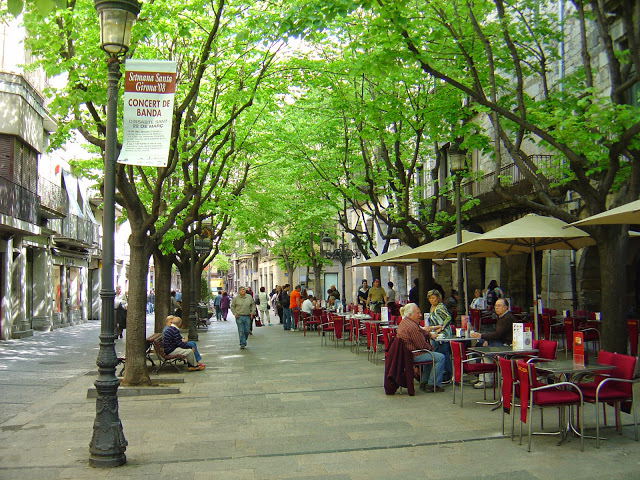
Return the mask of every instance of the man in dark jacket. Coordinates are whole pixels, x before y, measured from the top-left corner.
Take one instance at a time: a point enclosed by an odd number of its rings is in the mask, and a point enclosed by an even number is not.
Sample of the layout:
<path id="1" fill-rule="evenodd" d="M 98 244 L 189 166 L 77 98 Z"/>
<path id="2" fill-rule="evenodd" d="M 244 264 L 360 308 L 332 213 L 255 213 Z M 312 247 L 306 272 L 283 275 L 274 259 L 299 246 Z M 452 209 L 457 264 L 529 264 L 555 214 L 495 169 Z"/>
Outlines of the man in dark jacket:
<path id="1" fill-rule="evenodd" d="M 282 291 L 279 296 L 278 301 L 283 310 L 283 314 L 282 321 L 284 330 L 291 330 L 293 318 L 292 315 L 292 311 L 290 307 L 290 297 L 289 292 L 290 286 L 289 284 L 285 284 Z"/>
<path id="2" fill-rule="evenodd" d="M 487 346 L 498 346 L 511 345 L 513 336 L 513 323 L 519 322 L 509 310 L 509 304 L 506 299 L 501 298 L 496 301 L 494 308 L 495 313 L 498 317 L 495 331 L 488 333 L 473 332 L 471 336 L 479 340 L 478 345 Z M 490 380 L 490 376 L 483 374 L 478 382 L 474 384 L 474 388 L 481 389 L 493 386 Z M 488 363 L 493 360 L 489 360 L 485 363 Z"/>
<path id="3" fill-rule="evenodd" d="M 179 329 L 182 324 L 182 319 L 178 317 L 173 317 L 171 324 L 163 333 L 163 347 L 167 355 L 182 355 L 186 358 L 188 365 L 187 371 L 195 371 L 204 370 L 205 366 L 197 362 L 194 349 L 189 346 L 181 335 Z"/>

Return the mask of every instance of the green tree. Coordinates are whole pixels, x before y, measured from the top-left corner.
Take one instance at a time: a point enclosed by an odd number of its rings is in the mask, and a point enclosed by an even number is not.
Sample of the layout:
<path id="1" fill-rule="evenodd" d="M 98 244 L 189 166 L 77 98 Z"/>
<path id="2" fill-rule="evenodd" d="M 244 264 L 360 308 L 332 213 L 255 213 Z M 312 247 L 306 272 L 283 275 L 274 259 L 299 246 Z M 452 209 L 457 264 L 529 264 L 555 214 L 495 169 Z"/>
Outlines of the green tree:
<path id="1" fill-rule="evenodd" d="M 129 317 L 126 351 L 128 363 L 123 382 L 129 385 L 149 383 L 144 354 L 145 346 L 145 314 L 146 278 L 149 258 L 166 241 L 165 235 L 180 237 L 174 228 L 177 222 L 184 235 L 186 226 L 199 220 L 201 208 L 206 216 L 211 210 L 201 200 L 204 196 L 224 198 L 233 194 L 247 162 L 234 142 L 238 130 L 246 131 L 240 122 L 252 103 L 273 57 L 273 50 L 244 33 L 255 20 L 249 8 L 222 0 L 212 4 L 196 0 L 184 3 L 145 4 L 135 28 L 131 52 L 139 58 L 175 59 L 179 65 L 169 162 L 166 168 L 145 168 L 119 165 L 116 172 L 117 201 L 124 206 L 132 231 L 129 243 L 131 248 Z M 37 12 L 26 12 L 24 21 L 30 34 L 29 49 L 42 59 L 40 63 L 49 75 L 67 72 L 68 85 L 56 93 L 50 108 L 62 122 L 53 147 L 61 144 L 72 129 L 77 129 L 93 145 L 104 148 L 104 108 L 105 69 L 95 60 L 104 57 L 98 48 L 97 22 L 91 4 L 71 2 L 65 10 L 58 10 L 43 19 Z M 184 13 L 189 11 L 200 12 L 195 17 Z M 161 305 L 163 292 L 157 291 Z"/>

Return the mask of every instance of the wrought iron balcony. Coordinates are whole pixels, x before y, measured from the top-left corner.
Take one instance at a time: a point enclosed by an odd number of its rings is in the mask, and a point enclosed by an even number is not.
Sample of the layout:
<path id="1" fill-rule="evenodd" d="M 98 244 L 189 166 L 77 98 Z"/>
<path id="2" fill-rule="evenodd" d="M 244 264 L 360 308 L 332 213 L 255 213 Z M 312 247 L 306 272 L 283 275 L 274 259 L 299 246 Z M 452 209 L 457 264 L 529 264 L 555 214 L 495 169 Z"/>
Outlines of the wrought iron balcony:
<path id="1" fill-rule="evenodd" d="M 38 224 L 40 213 L 40 199 L 38 195 L 0 176 L 0 213 L 36 225 Z"/>
<path id="2" fill-rule="evenodd" d="M 501 203 L 505 200 L 493 190 L 496 176 L 496 172 L 494 171 L 484 175 L 476 181 L 463 180 L 461 187 L 461 191 L 463 195 L 469 196 L 480 199 L 481 207 L 490 207 Z M 512 162 L 501 167 L 499 172 L 502 186 L 513 194 L 522 195 L 526 195 L 533 192 L 533 188 L 531 184 L 517 166 Z M 547 178 L 554 180 L 559 180 L 560 170 L 556 169 L 557 174 L 554 178 L 551 168 L 552 155 L 532 155 L 529 158 L 538 168 L 546 172 L 550 171 L 552 174 L 547 174 Z M 453 202 L 444 195 L 440 200 L 439 209 L 448 211 L 453 209 Z M 452 188 L 450 185 L 440 191 L 446 195 L 451 194 Z"/>
<path id="3" fill-rule="evenodd" d="M 39 176 L 38 179 L 38 191 L 41 198 L 41 215 L 46 218 L 61 218 L 66 216 L 68 210 L 69 202 L 67 194 L 61 186 L 57 185 L 43 177 Z"/>
<path id="4" fill-rule="evenodd" d="M 56 241 L 75 245 L 79 245 L 89 247 L 99 247 L 98 231 L 99 232 L 98 226 L 91 221 L 73 214 L 68 214 L 66 218 L 62 219 L 53 219 L 49 220 L 49 227 L 56 232 L 55 237 Z"/>

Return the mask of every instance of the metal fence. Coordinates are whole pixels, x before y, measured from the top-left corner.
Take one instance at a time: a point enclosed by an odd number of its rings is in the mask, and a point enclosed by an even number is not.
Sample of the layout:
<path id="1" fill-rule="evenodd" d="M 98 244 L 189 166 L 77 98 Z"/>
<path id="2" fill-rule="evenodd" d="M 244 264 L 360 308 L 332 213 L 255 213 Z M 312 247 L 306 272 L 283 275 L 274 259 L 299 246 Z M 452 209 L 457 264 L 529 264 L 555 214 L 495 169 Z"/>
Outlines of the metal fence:
<path id="1" fill-rule="evenodd" d="M 69 214 L 65 219 L 53 219 L 49 220 L 49 225 L 51 229 L 57 232 L 57 236 L 65 239 L 74 240 L 92 246 L 99 246 L 99 229 L 97 225 L 90 221 L 73 214 Z"/>
<path id="2" fill-rule="evenodd" d="M 40 217 L 40 197 L 35 193 L 29 191 L 5 178 L 0 177 L 0 213 L 37 225 Z"/>
<path id="3" fill-rule="evenodd" d="M 43 208 L 62 215 L 65 215 L 68 210 L 69 201 L 66 193 L 61 186 L 57 185 L 45 178 L 40 176 L 38 179 L 38 192 L 41 198 L 41 204 Z"/>

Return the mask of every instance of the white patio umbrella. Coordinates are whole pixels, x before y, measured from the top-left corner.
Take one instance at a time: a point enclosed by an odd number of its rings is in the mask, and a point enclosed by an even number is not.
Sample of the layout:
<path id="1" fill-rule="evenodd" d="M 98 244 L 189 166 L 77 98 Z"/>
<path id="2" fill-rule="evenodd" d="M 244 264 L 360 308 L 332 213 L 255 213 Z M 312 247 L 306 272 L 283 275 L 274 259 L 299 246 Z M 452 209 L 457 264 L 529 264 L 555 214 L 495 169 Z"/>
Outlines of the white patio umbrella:
<path id="1" fill-rule="evenodd" d="M 444 250 L 451 248 L 457 245 L 457 234 L 453 234 L 446 237 L 433 241 L 410 250 L 406 253 L 402 253 L 392 258 L 397 259 L 430 259 L 434 260 L 437 254 Z M 466 268 L 466 263 L 463 262 L 464 288 L 464 299 L 466 304 L 468 298 L 468 282 Z M 480 235 L 479 233 L 470 232 L 466 230 L 461 230 L 462 242 L 470 240 Z M 448 260 L 456 261 L 456 255 L 452 254 Z"/>
<path id="2" fill-rule="evenodd" d="M 395 266 L 405 266 L 416 262 L 415 260 L 405 259 L 397 259 L 396 256 L 411 250 L 411 247 L 407 246 L 401 246 L 401 247 L 363 261 L 357 264 L 352 265 L 351 268 L 360 267 Z"/>
<path id="3" fill-rule="evenodd" d="M 436 257 L 438 253 L 451 248 L 457 245 L 457 235 L 453 234 L 409 250 L 401 252 L 391 258 L 400 259 L 432 259 Z M 462 230 L 462 241 L 464 242 L 475 238 L 479 236 L 479 233 L 470 232 L 466 230 Z M 450 256 L 455 257 L 455 253 Z M 396 250 L 393 252 L 397 252 L 400 250 Z"/>
<path id="4" fill-rule="evenodd" d="M 575 250 L 591 245 L 595 245 L 595 241 L 585 232 L 553 217 L 547 217 L 534 214 L 529 214 L 517 220 L 497 228 L 439 254 L 445 256 L 459 252 L 473 254 L 481 254 L 490 253 L 500 256 L 519 253 L 531 253 L 531 259 L 533 282 L 533 300 L 537 302 L 535 251 L 554 249 L 571 249 Z M 534 326 L 536 339 L 538 337 L 538 314 L 537 307 L 534 307 Z"/>
<path id="5" fill-rule="evenodd" d="M 638 200 L 592 216 L 587 218 L 570 224 L 572 226 L 612 224 L 640 224 L 640 200 Z"/>

